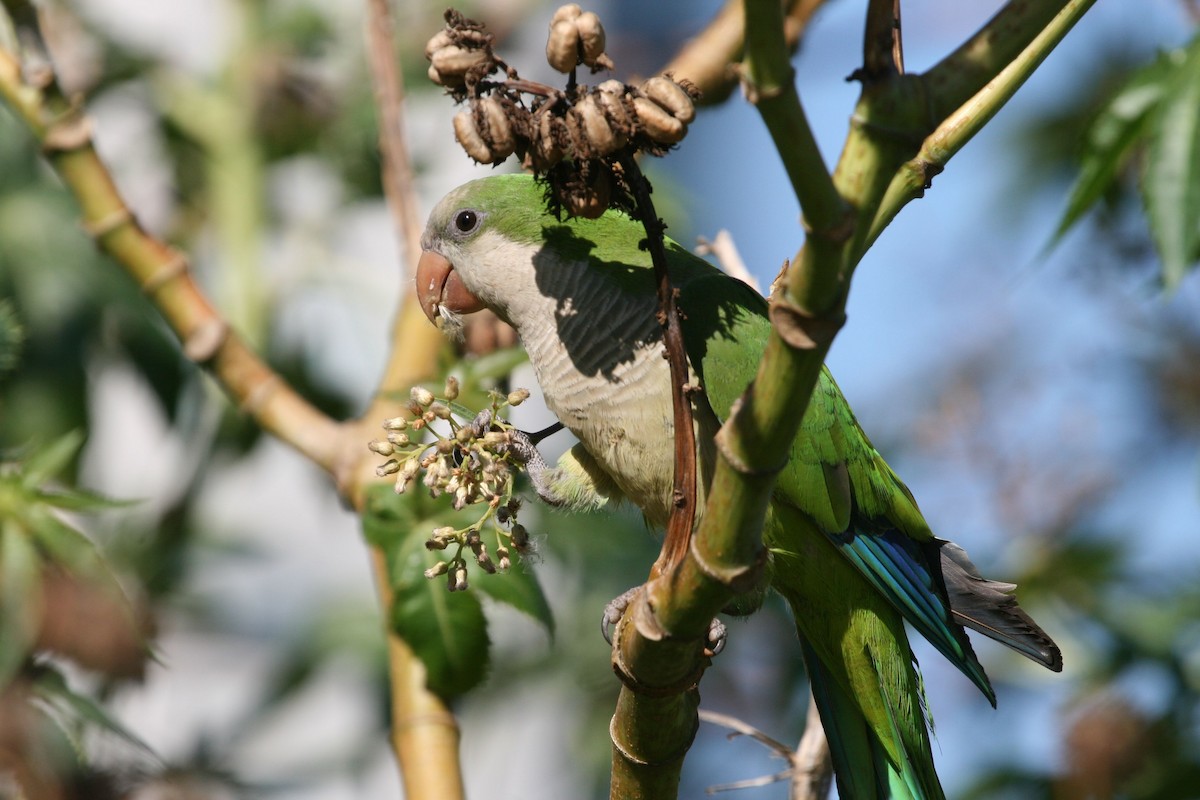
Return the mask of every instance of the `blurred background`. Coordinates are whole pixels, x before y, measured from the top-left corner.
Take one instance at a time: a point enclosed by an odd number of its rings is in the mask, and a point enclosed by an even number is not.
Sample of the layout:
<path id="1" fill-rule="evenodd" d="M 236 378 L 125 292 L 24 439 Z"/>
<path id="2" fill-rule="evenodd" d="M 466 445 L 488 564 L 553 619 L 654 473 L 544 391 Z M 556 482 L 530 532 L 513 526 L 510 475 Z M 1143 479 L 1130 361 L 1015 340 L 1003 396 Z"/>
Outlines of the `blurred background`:
<path id="1" fill-rule="evenodd" d="M 915 494 L 936 533 L 961 543 L 988 576 L 1020 583 L 1021 602 L 1063 648 L 1066 670 L 1057 676 L 977 639 L 978 653 L 998 688 L 998 710 L 923 642 L 917 645 L 936 729 L 935 758 L 950 798 L 1200 798 L 1200 281 L 1194 275 L 1165 291 L 1129 164 L 1097 209 L 1055 244 L 1088 121 L 1126 74 L 1194 36 L 1196 7 L 1180 0 L 1098 3 L 1016 97 L 882 237 L 863 262 L 829 363 L 865 429 Z M 278 797 L 311 800 L 399 796 L 388 740 L 383 642 L 368 561 L 357 524 L 320 471 L 241 417 L 203 374 L 180 358 L 174 340 L 124 273 L 97 254 L 21 123 L 0 108 L 0 294 L 26 338 L 14 366 L 0 365 L 0 445 L 10 456 L 84 430 L 87 438 L 68 471 L 81 488 L 135 503 L 76 518 L 156 631 L 153 657 L 136 680 L 113 680 L 64 661 L 67 683 L 154 751 L 95 723 L 60 748 L 70 797 Z M 317 0 L 79 0 L 50 7 L 52 46 L 65 86 L 87 93 L 99 149 L 146 228 L 192 254 L 197 276 L 227 316 L 304 395 L 340 419 L 364 409 L 384 361 L 388 327 L 405 278 L 380 185 L 373 99 L 364 54 L 362 4 Z M 634 512 L 611 517 L 537 516 L 542 579 L 558 622 L 555 639 L 513 611 L 492 605 L 493 674 L 459 706 L 468 794 L 489 798 L 607 797 L 607 723 L 618 691 L 596 623 L 604 602 L 643 578 L 659 544 Z M 738 96 L 703 112 L 678 150 L 648 168 L 672 236 L 686 245 L 728 229 L 752 273 L 766 286 L 801 242 L 797 205 L 755 111 Z M 731 626 L 730 643 L 702 684 L 703 706 L 736 716 L 786 743 L 799 738 L 807 695 L 797 642 L 781 604 Z M 409 93 L 407 124 L 425 210 L 461 181 L 492 171 L 472 164 L 451 139 L 452 103 L 424 78 L 423 42 L 441 26 L 442 4 L 394 3 Z M 795 60 L 799 89 L 828 161 L 836 159 L 858 88 L 844 80 L 861 58 L 862 3 L 833 0 L 816 17 Z M 596 2 L 620 77 L 651 74 L 706 23 L 720 2 Z M 914 72 L 932 66 L 1001 5 L 930 0 L 904 8 L 906 64 Z M 554 80 L 541 55 L 552 3 L 506 0 L 460 6 L 501 36 L 500 52 L 529 79 Z M 783 768 L 760 746 L 705 724 L 685 766 L 682 796 Z M 785 785 L 740 791 L 743 798 L 785 798 Z M 517 423 L 535 427 L 538 410 L 523 406 Z M 513 383 L 533 386 L 527 369 Z"/>

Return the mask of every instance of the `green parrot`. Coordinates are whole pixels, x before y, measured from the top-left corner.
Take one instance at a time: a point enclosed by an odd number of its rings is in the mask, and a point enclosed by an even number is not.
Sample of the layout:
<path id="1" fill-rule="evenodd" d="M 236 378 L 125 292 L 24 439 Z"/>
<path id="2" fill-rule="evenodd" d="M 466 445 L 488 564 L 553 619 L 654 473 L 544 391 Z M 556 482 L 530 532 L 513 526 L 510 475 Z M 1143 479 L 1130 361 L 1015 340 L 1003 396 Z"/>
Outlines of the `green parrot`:
<path id="1" fill-rule="evenodd" d="M 1062 656 L 1052 640 L 1018 607 L 1009 584 L 984 579 L 959 546 L 934 536 L 907 488 L 874 449 L 827 370 L 823 371 L 767 511 L 762 537 L 772 559 L 771 584 L 791 605 L 816 703 L 831 746 L 841 798 L 943 798 L 933 763 L 921 682 L 902 622 L 906 620 L 976 684 L 994 706 L 994 691 L 965 634 L 965 625 L 1058 672 Z M 668 366 L 663 353 L 653 272 L 641 224 L 616 211 L 595 219 L 559 220 L 545 211 L 542 189 L 527 175 L 506 175 L 470 182 L 449 193 L 433 210 L 424 233 L 416 286 L 425 314 L 451 328 L 461 325 L 461 315 L 488 308 L 515 328 L 528 354 L 549 408 L 580 441 L 551 468 L 530 452 L 530 474 L 540 497 L 556 505 L 592 509 L 625 500 L 637 505 L 652 525 L 664 526 L 670 511 L 673 471 L 673 418 Z M 678 297 L 690 370 L 703 391 L 693 394 L 701 502 L 714 465 L 713 436 L 753 376 L 770 330 L 766 300 L 751 288 L 668 240 L 669 269 Z"/>

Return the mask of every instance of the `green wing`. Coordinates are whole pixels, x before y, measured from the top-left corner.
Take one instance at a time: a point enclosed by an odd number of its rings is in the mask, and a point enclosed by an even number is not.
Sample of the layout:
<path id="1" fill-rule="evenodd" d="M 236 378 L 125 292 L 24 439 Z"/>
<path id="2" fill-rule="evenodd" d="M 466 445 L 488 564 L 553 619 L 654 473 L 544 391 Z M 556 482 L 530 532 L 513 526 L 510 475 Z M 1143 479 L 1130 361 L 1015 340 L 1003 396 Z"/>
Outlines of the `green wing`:
<path id="1" fill-rule="evenodd" d="M 823 369 L 787 464 L 777 481 L 773 499 L 805 514 L 922 635 L 969 677 L 994 705 L 994 692 L 959 622 L 954 618 L 941 572 L 940 541 L 934 538 L 907 488 L 873 448 L 827 369 Z M 680 297 L 686 346 L 715 414 L 722 420 L 753 377 L 770 330 L 766 301 L 748 286 L 715 270 L 682 286 Z"/>

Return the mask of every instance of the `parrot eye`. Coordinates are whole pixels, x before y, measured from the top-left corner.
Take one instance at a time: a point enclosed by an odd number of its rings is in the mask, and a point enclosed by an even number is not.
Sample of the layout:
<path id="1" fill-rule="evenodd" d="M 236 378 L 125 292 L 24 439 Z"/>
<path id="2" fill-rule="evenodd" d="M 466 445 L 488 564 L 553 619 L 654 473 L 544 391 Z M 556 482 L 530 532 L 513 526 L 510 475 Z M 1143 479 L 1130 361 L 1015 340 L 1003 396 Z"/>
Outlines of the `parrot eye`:
<path id="1" fill-rule="evenodd" d="M 479 216 L 474 210 L 462 210 L 457 213 L 454 218 L 454 227 L 461 233 L 470 233 L 479 225 Z"/>

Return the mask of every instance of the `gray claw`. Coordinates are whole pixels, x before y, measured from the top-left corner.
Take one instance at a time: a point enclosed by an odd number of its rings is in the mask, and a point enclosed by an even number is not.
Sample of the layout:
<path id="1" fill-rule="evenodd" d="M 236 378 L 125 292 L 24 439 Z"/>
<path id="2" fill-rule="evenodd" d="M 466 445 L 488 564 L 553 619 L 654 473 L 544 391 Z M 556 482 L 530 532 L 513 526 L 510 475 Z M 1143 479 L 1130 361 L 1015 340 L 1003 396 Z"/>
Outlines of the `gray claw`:
<path id="1" fill-rule="evenodd" d="M 710 656 L 714 656 L 720 653 L 724 648 L 727 641 L 727 629 L 723 622 L 717 618 L 713 618 L 710 622 L 707 638 L 708 641 L 707 646 Z"/>
<path id="2" fill-rule="evenodd" d="M 612 642 L 611 629 L 617 624 L 637 593 L 643 589 L 640 585 L 627 590 L 606 604 L 601 621 L 601 632 L 606 642 L 611 646 Z"/>

